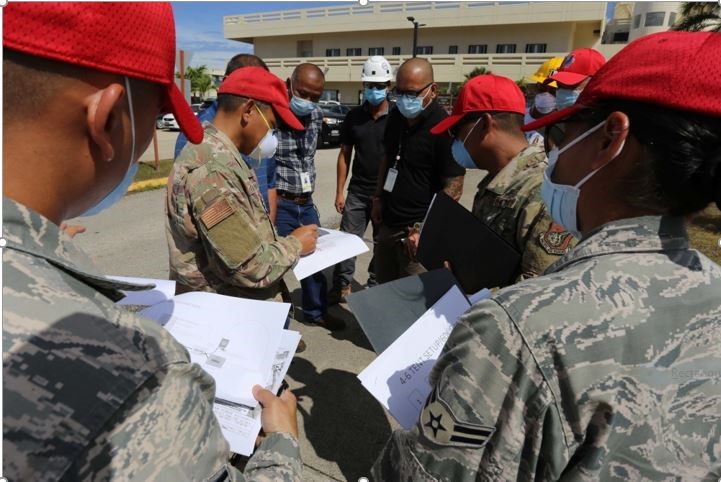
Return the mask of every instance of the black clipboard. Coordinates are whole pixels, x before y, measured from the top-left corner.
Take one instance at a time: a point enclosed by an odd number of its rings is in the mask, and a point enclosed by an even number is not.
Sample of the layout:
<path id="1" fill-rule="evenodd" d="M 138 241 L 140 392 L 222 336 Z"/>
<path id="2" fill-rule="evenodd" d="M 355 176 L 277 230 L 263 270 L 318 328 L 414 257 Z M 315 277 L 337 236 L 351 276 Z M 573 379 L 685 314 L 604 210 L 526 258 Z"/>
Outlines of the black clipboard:
<path id="1" fill-rule="evenodd" d="M 347 302 L 351 311 L 356 318 L 376 353 L 380 354 L 400 336 L 444 295 L 454 286 L 459 284 L 452 273 L 444 268 L 403 278 L 354 293 L 348 296 Z"/>
<path id="2" fill-rule="evenodd" d="M 448 261 L 464 292 L 474 293 L 484 288 L 492 288 L 510 284 L 516 276 L 521 260 L 521 254 L 504 239 L 470 212 L 443 192 L 439 192 L 435 196 L 428 210 L 420 236 L 417 254 L 418 261 L 428 270 L 442 268 L 444 261 Z"/>

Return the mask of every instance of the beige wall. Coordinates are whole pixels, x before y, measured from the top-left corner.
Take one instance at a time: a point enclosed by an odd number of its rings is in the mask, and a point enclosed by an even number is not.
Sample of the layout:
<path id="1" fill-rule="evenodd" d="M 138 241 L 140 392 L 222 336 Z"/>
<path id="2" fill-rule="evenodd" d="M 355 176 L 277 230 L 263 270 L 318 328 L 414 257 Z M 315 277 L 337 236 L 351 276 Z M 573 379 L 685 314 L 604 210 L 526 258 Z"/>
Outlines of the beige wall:
<path id="1" fill-rule="evenodd" d="M 592 47 L 598 44 L 601 35 L 592 32 L 601 28 L 601 22 L 565 23 L 532 24 L 513 26 L 488 26 L 449 28 L 419 29 L 418 46 L 433 46 L 433 55 L 446 55 L 450 45 L 458 45 L 458 54 L 466 54 L 470 44 L 486 44 L 490 55 L 496 53 L 496 44 L 509 43 L 516 43 L 516 53 L 524 53 L 527 43 L 547 43 L 547 52 L 566 52 L 578 47 Z M 386 56 L 392 55 L 392 47 L 401 47 L 401 55 L 410 55 L 412 48 L 412 29 L 394 30 L 371 32 L 349 32 L 345 34 L 320 34 L 296 36 L 257 38 L 255 46 L 255 53 L 264 59 L 297 57 L 297 42 L 303 40 L 311 40 L 313 44 L 313 57 L 324 57 L 327 49 L 339 47 L 341 56 L 346 57 L 346 48 L 361 48 L 361 56 L 367 57 L 369 47 L 384 47 Z"/>

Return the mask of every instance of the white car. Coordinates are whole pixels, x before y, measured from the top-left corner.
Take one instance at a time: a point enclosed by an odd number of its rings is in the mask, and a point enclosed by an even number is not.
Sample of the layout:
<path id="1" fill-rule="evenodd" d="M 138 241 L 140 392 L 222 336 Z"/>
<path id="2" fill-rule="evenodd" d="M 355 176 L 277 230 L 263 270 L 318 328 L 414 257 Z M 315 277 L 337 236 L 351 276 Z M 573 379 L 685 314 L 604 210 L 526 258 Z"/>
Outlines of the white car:
<path id="1" fill-rule="evenodd" d="M 178 124 L 177 121 L 172 113 L 169 113 L 165 115 L 164 114 L 163 119 L 164 127 L 165 129 L 178 130 L 180 129 Z"/>

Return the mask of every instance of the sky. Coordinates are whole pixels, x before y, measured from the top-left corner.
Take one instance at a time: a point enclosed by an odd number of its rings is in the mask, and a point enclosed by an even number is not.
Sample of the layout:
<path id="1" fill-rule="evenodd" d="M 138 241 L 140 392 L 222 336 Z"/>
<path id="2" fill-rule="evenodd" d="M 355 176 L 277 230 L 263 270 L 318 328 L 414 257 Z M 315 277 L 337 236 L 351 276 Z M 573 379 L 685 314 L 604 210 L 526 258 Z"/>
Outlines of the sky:
<path id="1" fill-rule="evenodd" d="M 272 2 L 246 1 L 232 2 L 195 1 L 191 2 L 172 2 L 176 24 L 177 48 L 193 52 L 193 56 L 190 63 L 193 67 L 203 64 L 209 67 L 224 70 L 228 60 L 235 54 L 247 52 L 252 52 L 252 45 L 234 41 L 226 40 L 223 35 L 223 17 L 227 15 L 238 15 L 254 13 L 338 5 L 358 2 L 352 1 L 300 1 Z"/>
<path id="2" fill-rule="evenodd" d="M 283 10 L 339 5 L 359 2 L 352 0 L 347 1 L 301 1 L 271 2 L 259 1 L 217 2 L 210 1 L 172 2 L 175 16 L 178 48 L 193 52 L 193 56 L 190 63 L 193 67 L 204 64 L 210 68 L 223 70 L 228 61 L 234 54 L 252 52 L 252 45 L 234 41 L 226 40 L 223 35 L 223 15 L 236 15 Z M 612 17 L 614 2 L 609 2 L 607 13 L 607 17 Z"/>

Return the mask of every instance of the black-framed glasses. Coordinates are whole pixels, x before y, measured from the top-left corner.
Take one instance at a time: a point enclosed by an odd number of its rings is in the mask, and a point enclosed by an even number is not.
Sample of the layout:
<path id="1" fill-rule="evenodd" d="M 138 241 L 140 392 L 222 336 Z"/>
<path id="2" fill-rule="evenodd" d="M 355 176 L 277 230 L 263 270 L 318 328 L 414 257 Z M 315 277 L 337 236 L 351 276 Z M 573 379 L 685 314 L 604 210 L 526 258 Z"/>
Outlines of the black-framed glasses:
<path id="1" fill-rule="evenodd" d="M 365 82 L 367 83 L 363 83 L 364 88 L 370 89 L 381 90 L 385 90 L 388 86 L 388 84 L 382 83 L 371 83 Z"/>
<path id="2" fill-rule="evenodd" d="M 423 92 L 435 82 L 430 82 L 421 89 L 416 91 L 412 90 L 399 90 L 398 87 L 393 89 L 393 95 L 397 97 L 405 96 L 414 98 L 420 96 L 422 92 Z"/>
<path id="3" fill-rule="evenodd" d="M 551 124 L 545 127 L 544 137 L 549 140 L 551 144 L 547 149 L 548 152 L 554 147 L 559 147 L 565 138 L 566 134 L 566 127 L 567 122 L 558 122 L 560 123 Z"/>

